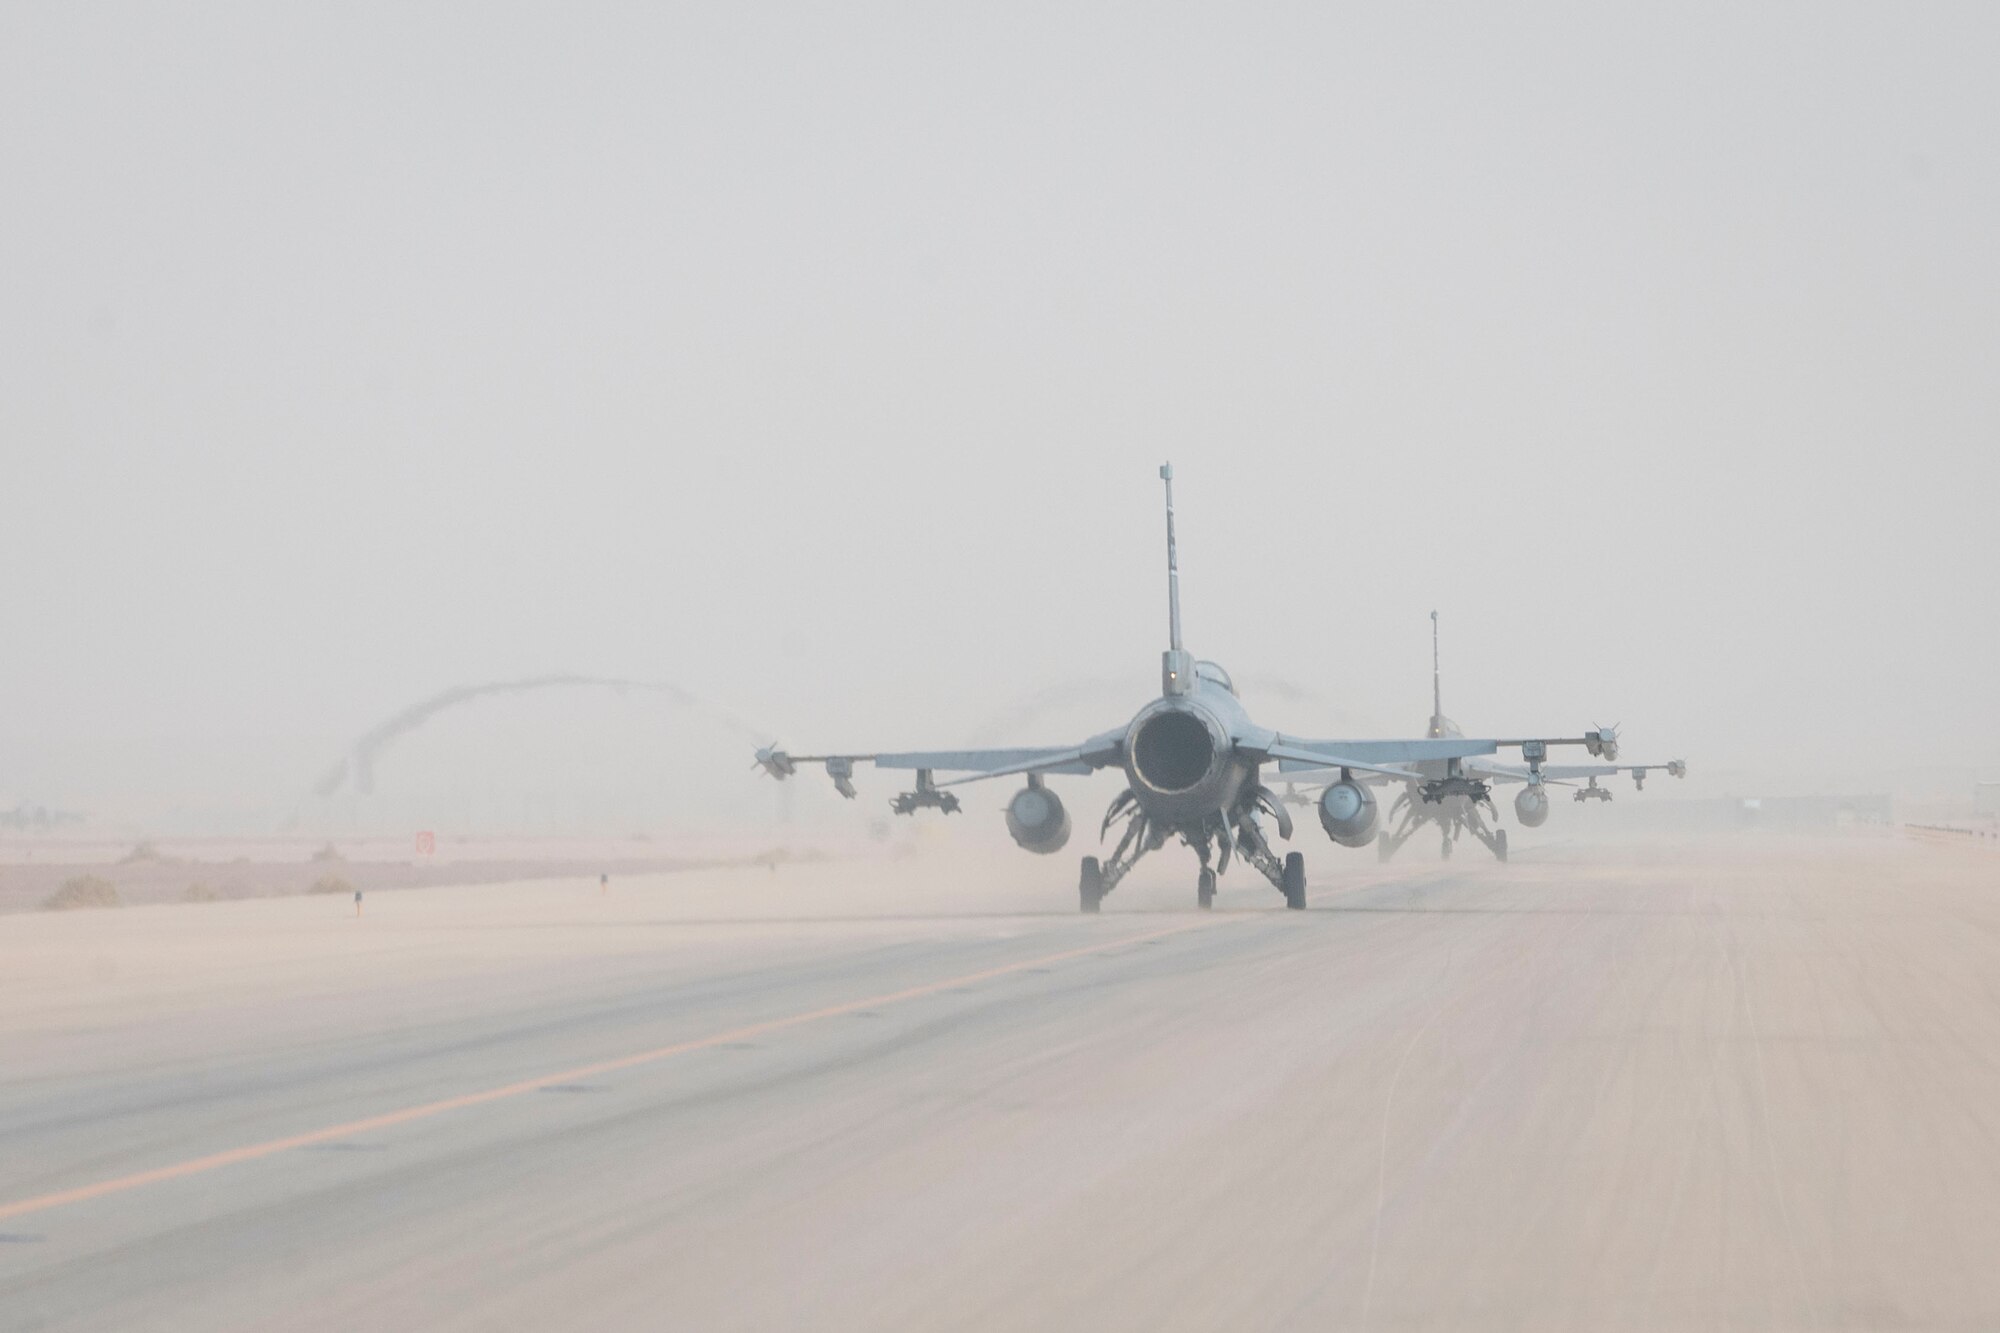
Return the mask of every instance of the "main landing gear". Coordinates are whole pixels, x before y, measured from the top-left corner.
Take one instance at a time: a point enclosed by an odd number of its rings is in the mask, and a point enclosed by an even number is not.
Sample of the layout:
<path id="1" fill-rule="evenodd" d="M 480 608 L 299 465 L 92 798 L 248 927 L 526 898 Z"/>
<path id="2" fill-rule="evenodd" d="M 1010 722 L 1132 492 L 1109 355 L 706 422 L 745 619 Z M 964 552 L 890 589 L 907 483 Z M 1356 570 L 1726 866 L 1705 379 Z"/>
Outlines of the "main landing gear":
<path id="1" fill-rule="evenodd" d="M 1284 862 L 1280 887 L 1285 897 L 1287 908 L 1291 910 L 1304 910 L 1306 906 L 1306 884 L 1303 855 L 1295 851 L 1287 854 Z"/>
<path id="2" fill-rule="evenodd" d="M 1504 863 L 1508 858 L 1507 830 L 1488 826 L 1482 817 L 1479 807 L 1475 805 L 1468 808 L 1462 817 L 1465 830 L 1485 845 L 1497 860 Z"/>
<path id="3" fill-rule="evenodd" d="M 1285 898 L 1287 909 L 1302 910 L 1306 907 L 1306 886 L 1303 855 L 1297 851 L 1286 854 L 1279 875 L 1279 887 Z M 1198 875 L 1197 902 L 1200 910 L 1211 910 L 1216 892 L 1216 872 L 1204 865 Z M 1091 863 L 1091 859 L 1086 859 L 1086 867 Z"/>
<path id="4" fill-rule="evenodd" d="M 1219 869 L 1210 865 L 1211 855 L 1219 843 L 1221 854 L 1220 868 L 1226 868 L 1233 854 L 1257 868 L 1284 897 L 1288 910 L 1303 910 L 1306 905 L 1306 884 L 1303 855 L 1294 851 L 1279 859 L 1254 815 L 1264 805 L 1242 807 L 1226 818 L 1222 813 L 1198 828 L 1178 827 L 1151 822 L 1129 789 L 1113 802 L 1104 819 L 1102 832 L 1121 819 L 1130 821 L 1108 861 L 1090 855 L 1081 859 L 1078 906 L 1083 913 L 1099 913 L 1103 900 L 1145 854 L 1159 849 L 1170 835 L 1177 834 L 1196 852 L 1202 862 L 1197 881 L 1197 906 L 1212 911 Z M 1292 828 L 1289 819 L 1268 792 L 1262 796 L 1278 814 L 1280 836 L 1289 837 Z"/>
<path id="5" fill-rule="evenodd" d="M 1379 862 L 1388 862 L 1404 842 L 1426 823 L 1436 824 L 1440 832 L 1440 857 L 1449 861 L 1457 843 L 1467 837 L 1479 840 L 1501 863 L 1508 860 L 1507 830 L 1489 826 L 1484 816 L 1493 810 L 1490 801 L 1482 802 L 1449 795 L 1439 802 L 1413 801 L 1407 789 L 1390 810 L 1389 819 L 1396 822 L 1394 829 L 1385 826 L 1377 835 L 1376 844 Z"/>
<path id="6" fill-rule="evenodd" d="M 1508 859 L 1508 848 L 1507 831 L 1503 829 L 1488 829 L 1479 821 L 1476 810 L 1465 823 L 1466 830 L 1485 844 L 1499 862 L 1505 863 Z M 1441 857 L 1449 861 L 1456 841 L 1449 832 L 1444 835 L 1441 846 Z"/>
<path id="7" fill-rule="evenodd" d="M 1107 890 L 1101 861 L 1096 856 L 1082 857 L 1079 893 L 1080 912 L 1098 913 Z M 1286 855 L 1282 864 L 1279 887 L 1285 898 L 1288 910 L 1303 910 L 1306 906 L 1306 885 L 1303 855 L 1292 851 Z M 1197 900 L 1200 910 L 1211 910 L 1216 891 L 1216 872 L 1204 866 L 1198 876 Z"/>
<path id="8" fill-rule="evenodd" d="M 1080 910 L 1084 913 L 1098 913 L 1105 890 L 1101 864 L 1098 857 L 1087 856 L 1082 859 L 1080 886 Z"/>
<path id="9" fill-rule="evenodd" d="M 1281 862 L 1254 821 L 1239 826 L 1237 846 L 1243 858 L 1262 873 L 1283 894 L 1288 910 L 1303 910 L 1306 905 L 1306 884 L 1303 855 L 1297 851 L 1286 853 Z"/>

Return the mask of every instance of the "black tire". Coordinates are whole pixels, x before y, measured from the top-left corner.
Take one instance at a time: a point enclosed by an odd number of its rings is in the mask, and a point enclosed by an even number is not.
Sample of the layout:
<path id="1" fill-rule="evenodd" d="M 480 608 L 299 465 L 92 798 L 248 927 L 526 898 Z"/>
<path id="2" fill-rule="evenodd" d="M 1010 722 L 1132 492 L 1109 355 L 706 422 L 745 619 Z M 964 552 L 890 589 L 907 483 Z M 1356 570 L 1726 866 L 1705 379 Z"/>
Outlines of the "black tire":
<path id="1" fill-rule="evenodd" d="M 1287 908 L 1291 910 L 1304 910 L 1306 906 L 1306 882 L 1303 855 L 1296 851 L 1286 854 L 1282 878 Z"/>
<path id="2" fill-rule="evenodd" d="M 1505 863 L 1508 859 L 1508 839 L 1506 830 L 1502 829 L 1495 832 L 1494 852 L 1498 861 Z"/>
<path id="3" fill-rule="evenodd" d="M 1101 863 L 1097 857 L 1084 857 L 1081 864 L 1080 885 L 1080 911 L 1084 913 L 1098 913 L 1103 895 Z"/>
<path id="4" fill-rule="evenodd" d="M 1216 875 L 1212 869 L 1204 867 L 1201 871 L 1198 880 L 1198 907 L 1203 910 L 1210 910 L 1215 896 Z"/>

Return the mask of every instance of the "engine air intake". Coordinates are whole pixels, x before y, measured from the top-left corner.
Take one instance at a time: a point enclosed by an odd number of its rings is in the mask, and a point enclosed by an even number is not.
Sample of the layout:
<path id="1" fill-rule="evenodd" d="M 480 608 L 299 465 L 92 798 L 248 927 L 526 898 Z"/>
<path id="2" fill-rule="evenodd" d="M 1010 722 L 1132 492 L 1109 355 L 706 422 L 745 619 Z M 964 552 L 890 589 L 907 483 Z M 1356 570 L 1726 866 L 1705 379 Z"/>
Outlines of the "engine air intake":
<path id="1" fill-rule="evenodd" d="M 1132 759 L 1137 774 L 1145 783 L 1161 793 L 1173 794 L 1191 790 L 1207 775 L 1215 757 L 1213 741 L 1208 728 L 1201 719 L 1187 712 L 1175 710 L 1158 712 L 1142 724 L 1134 741 Z"/>

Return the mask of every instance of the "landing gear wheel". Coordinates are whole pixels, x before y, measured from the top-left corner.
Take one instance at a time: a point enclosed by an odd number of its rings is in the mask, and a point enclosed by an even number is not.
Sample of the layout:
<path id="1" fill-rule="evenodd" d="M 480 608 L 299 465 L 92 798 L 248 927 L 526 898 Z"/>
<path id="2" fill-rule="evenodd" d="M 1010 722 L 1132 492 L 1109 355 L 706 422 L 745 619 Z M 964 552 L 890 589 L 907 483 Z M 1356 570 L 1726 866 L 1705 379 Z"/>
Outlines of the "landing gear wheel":
<path id="1" fill-rule="evenodd" d="M 1214 870 L 1204 867 L 1200 872 L 1198 880 L 1198 907 L 1203 910 L 1210 910 L 1215 895 L 1216 876 Z"/>
<path id="2" fill-rule="evenodd" d="M 1441 849 L 1441 859 L 1450 860 L 1453 848 L 1453 844 L 1451 838 L 1447 836 L 1442 840 Z"/>
<path id="3" fill-rule="evenodd" d="M 1303 855 L 1296 851 L 1287 854 L 1284 864 L 1282 878 L 1287 908 L 1291 910 L 1304 910 L 1306 906 L 1306 884 Z"/>
<path id="4" fill-rule="evenodd" d="M 1508 842 L 1506 830 L 1495 830 L 1494 851 L 1497 859 L 1503 863 L 1508 861 Z"/>
<path id="5" fill-rule="evenodd" d="M 1387 863 L 1393 855 L 1393 847 L 1386 837 L 1378 837 L 1376 843 L 1378 854 L 1378 862 Z"/>
<path id="6" fill-rule="evenodd" d="M 1080 911 L 1084 913 L 1099 913 L 1103 892 L 1101 863 L 1097 857 L 1084 857 L 1081 864 L 1080 885 Z"/>

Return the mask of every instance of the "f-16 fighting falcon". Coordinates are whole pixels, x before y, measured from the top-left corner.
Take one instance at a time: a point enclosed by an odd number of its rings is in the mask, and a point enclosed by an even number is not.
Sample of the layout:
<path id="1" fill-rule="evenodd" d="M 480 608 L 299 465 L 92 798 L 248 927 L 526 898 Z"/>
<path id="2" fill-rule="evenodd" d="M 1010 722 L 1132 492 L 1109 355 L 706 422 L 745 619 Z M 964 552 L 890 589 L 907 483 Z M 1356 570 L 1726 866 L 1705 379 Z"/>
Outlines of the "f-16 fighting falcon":
<path id="1" fill-rule="evenodd" d="M 1348 846 L 1364 846 L 1373 836 L 1380 860 L 1385 861 L 1425 824 L 1435 824 L 1440 831 L 1442 855 L 1449 858 L 1456 840 L 1469 835 L 1479 840 L 1502 862 L 1508 858 L 1507 830 L 1489 827 L 1482 811 L 1495 816 L 1490 787 L 1496 783 L 1523 783 L 1514 801 L 1515 815 L 1524 827 L 1537 827 L 1546 821 L 1551 807 L 1545 784 L 1574 785 L 1574 779 L 1588 779 L 1588 786 L 1575 791 L 1576 801 L 1611 800 L 1612 792 L 1597 785 L 1598 778 L 1629 772 L 1640 790 L 1648 773 L 1662 769 L 1678 778 L 1686 774 L 1683 759 L 1655 765 L 1620 765 L 1615 762 L 1579 765 L 1547 765 L 1537 762 L 1540 754 L 1531 741 L 1523 749 L 1530 762 L 1522 767 L 1480 759 L 1425 760 L 1402 766 L 1403 788 L 1389 814 L 1396 827 L 1376 834 L 1373 796 L 1362 786 L 1344 792 L 1342 783 L 1327 787 L 1319 796 L 1322 822 L 1328 821 L 1330 800 L 1343 817 L 1343 828 L 1365 823 L 1366 832 L 1357 837 L 1334 837 Z M 1437 611 L 1433 611 L 1433 711 L 1426 733 L 1429 738 L 1457 738 L 1462 734 L 1458 725 L 1442 713 Z M 1617 729 L 1599 727 L 1582 738 L 1591 755 L 1614 761 L 1618 758 Z M 1286 759 L 1280 770 L 1295 770 L 1304 766 Z M 1372 784 L 1388 781 L 1378 772 L 1363 781 Z"/>
<path id="2" fill-rule="evenodd" d="M 1110 859 L 1083 857 L 1080 876 L 1080 910 L 1092 913 L 1141 858 L 1176 836 L 1199 857 L 1198 905 L 1210 908 L 1218 875 L 1239 855 L 1267 878 L 1295 911 L 1306 906 L 1303 856 L 1295 851 L 1278 858 L 1259 816 L 1269 816 L 1280 839 L 1289 840 L 1294 829 L 1289 813 L 1259 777 L 1267 762 L 1341 771 L 1341 781 L 1327 789 L 1327 801 L 1357 792 L 1364 802 L 1368 837 L 1374 833 L 1374 800 L 1354 780 L 1357 772 L 1408 781 L 1417 762 L 1455 767 L 1464 759 L 1518 747 L 1536 771 L 1550 744 L 1583 744 L 1601 752 L 1601 737 L 1510 740 L 1465 738 L 1455 733 L 1408 740 L 1313 740 L 1266 729 L 1251 721 L 1228 674 L 1215 662 L 1196 660 L 1183 644 L 1171 464 L 1159 469 L 1165 484 L 1169 646 L 1162 656 L 1161 696 L 1142 707 L 1128 723 L 1066 747 L 795 755 L 773 746 L 757 751 L 757 762 L 772 778 L 787 779 L 804 763 L 821 763 L 843 796 L 853 799 L 856 764 L 915 771 L 914 787 L 891 802 L 898 815 L 933 807 L 950 814 L 960 808 L 952 785 L 1007 776 L 1026 781 L 1006 806 L 1006 827 L 1019 846 L 1037 854 L 1054 854 L 1066 845 L 1072 828 L 1068 812 L 1046 778 L 1122 767 L 1129 786 L 1112 802 L 1100 826 L 1100 839 L 1122 820 L 1125 828 Z M 1321 821 L 1336 840 L 1346 840 L 1331 817 L 1323 799 Z M 965 774 L 941 785 L 937 773 Z"/>

